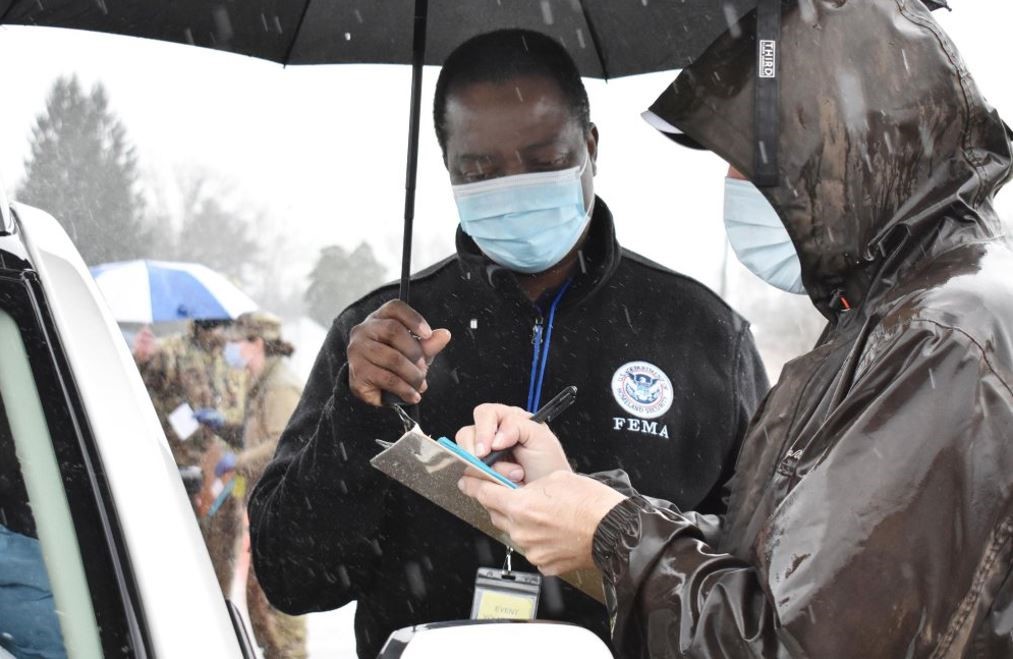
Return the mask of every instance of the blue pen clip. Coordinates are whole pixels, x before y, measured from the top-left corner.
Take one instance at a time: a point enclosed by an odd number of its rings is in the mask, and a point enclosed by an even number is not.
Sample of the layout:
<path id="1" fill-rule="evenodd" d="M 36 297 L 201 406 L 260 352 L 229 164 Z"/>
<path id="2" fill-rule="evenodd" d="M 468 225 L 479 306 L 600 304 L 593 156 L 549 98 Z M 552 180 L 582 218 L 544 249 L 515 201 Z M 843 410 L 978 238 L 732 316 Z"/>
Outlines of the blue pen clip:
<path id="1" fill-rule="evenodd" d="M 492 469 L 475 456 L 465 450 L 454 442 L 445 437 L 442 437 L 437 440 L 439 444 L 465 460 L 474 468 L 490 476 L 500 483 L 512 489 L 519 489 L 519 485 L 510 480 Z"/>

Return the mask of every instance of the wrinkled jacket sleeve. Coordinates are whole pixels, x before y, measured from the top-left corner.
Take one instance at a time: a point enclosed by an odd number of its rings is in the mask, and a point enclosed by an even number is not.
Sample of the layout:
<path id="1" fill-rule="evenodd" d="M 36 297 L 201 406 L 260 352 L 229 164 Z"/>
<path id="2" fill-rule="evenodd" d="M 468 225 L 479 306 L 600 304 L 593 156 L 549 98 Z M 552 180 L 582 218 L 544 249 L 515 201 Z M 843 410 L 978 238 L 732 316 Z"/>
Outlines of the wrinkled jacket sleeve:
<path id="1" fill-rule="evenodd" d="M 675 513 L 679 513 L 680 517 L 696 528 L 705 542 L 715 546 L 719 541 L 725 516 L 680 511 L 675 505 L 663 500 L 640 495 L 631 484 L 629 477 L 623 470 L 612 470 L 588 475 L 589 477 L 605 484 L 631 499 L 636 499 L 659 510 L 668 510 Z"/>
<path id="2" fill-rule="evenodd" d="M 336 320 L 325 341 L 294 414 L 280 440 L 277 452 L 252 493 L 249 509 L 253 561 L 259 581 L 272 604 L 290 614 L 329 609 L 346 604 L 368 588 L 380 553 L 377 539 L 384 523 L 384 500 L 392 482 L 368 463 L 378 451 L 374 439 L 395 439 L 403 433 L 393 412 L 364 404 L 352 395 L 348 383 L 346 348 L 351 327 L 359 320 L 348 310 Z"/>
<path id="3" fill-rule="evenodd" d="M 983 616 L 1011 613 L 993 610 L 999 585 L 1010 580 L 1010 547 L 1013 530 L 1013 448 L 1009 442 L 1013 405 L 1009 371 L 997 371 L 974 341 L 960 331 L 915 320 L 864 363 L 851 388 L 813 440 L 809 470 L 769 517 L 748 560 L 719 552 L 691 516 L 635 495 L 618 505 L 601 521 L 594 538 L 594 558 L 604 577 L 616 645 L 623 657 L 901 657 L 962 656 L 961 647 Z"/>

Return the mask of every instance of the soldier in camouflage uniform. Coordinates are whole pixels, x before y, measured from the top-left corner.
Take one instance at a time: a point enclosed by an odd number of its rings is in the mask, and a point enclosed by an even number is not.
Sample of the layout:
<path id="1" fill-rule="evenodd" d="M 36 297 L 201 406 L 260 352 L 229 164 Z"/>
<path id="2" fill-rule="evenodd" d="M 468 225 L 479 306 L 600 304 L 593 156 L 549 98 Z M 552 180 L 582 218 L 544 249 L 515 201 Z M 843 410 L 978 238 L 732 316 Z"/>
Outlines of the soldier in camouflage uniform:
<path id="1" fill-rule="evenodd" d="M 302 383 L 289 367 L 285 359 L 295 349 L 281 338 L 281 319 L 264 312 L 252 312 L 239 316 L 231 332 L 250 379 L 250 383 L 243 437 L 245 449 L 235 457 L 235 476 L 244 481 L 243 490 L 248 494 L 260 478 L 273 456 L 279 440 L 301 397 Z M 255 638 L 263 649 L 265 659 L 302 659 L 306 657 L 306 627 L 304 618 L 288 616 L 271 606 L 261 588 L 251 565 L 247 586 L 247 603 Z"/>
<path id="2" fill-rule="evenodd" d="M 239 530 L 237 520 L 239 504 L 230 496 L 213 516 L 206 516 L 214 499 L 211 486 L 215 481 L 215 457 L 229 448 L 242 449 L 242 424 L 245 411 L 247 380 L 245 372 L 228 367 L 223 355 L 225 324 L 221 321 L 199 321 L 192 321 L 186 332 L 166 339 L 146 350 L 135 350 L 135 359 L 164 429 L 173 457 L 179 467 L 200 466 L 204 474 L 204 487 L 197 504 L 198 519 L 223 594 L 228 597 L 234 569 L 235 543 Z M 184 402 L 194 410 L 217 410 L 221 421 L 213 429 L 205 424 L 189 438 L 178 437 L 167 417 Z"/>

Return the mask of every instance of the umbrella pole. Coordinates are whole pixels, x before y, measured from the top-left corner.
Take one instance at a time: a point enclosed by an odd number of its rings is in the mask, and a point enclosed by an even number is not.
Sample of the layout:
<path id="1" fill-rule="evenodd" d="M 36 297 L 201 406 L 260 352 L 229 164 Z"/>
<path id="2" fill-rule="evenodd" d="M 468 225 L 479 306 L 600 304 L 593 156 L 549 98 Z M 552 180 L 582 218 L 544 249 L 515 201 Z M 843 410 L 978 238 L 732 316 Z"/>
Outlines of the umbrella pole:
<path id="1" fill-rule="evenodd" d="M 408 305 L 411 268 L 411 254 L 418 158 L 421 91 L 426 43 L 428 0 L 415 0 L 413 40 L 412 81 L 405 194 L 402 266 L 399 293 L 399 299 Z"/>

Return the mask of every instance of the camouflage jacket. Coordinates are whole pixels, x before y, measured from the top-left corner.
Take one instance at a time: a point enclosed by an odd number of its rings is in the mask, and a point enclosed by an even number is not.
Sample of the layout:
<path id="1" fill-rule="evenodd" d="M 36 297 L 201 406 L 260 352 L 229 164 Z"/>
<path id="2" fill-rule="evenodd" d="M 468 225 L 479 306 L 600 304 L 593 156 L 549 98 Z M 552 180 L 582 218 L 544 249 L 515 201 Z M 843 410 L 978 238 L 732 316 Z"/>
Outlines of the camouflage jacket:
<path id="1" fill-rule="evenodd" d="M 160 419 L 175 460 L 179 466 L 199 465 L 201 456 L 216 435 L 204 427 L 185 440 L 176 435 L 167 417 L 182 404 L 189 404 L 192 409 L 213 408 L 222 413 L 226 421 L 226 427 L 218 434 L 233 446 L 237 446 L 245 412 L 247 385 L 247 373 L 229 367 L 220 348 L 209 350 L 197 343 L 190 334 L 182 334 L 163 340 L 157 353 L 147 362 L 139 366 L 144 381 Z"/>

